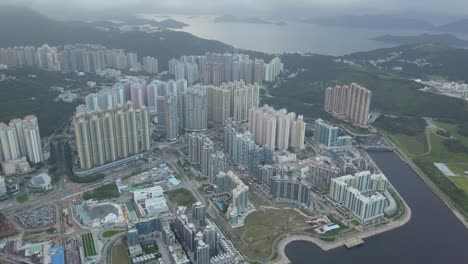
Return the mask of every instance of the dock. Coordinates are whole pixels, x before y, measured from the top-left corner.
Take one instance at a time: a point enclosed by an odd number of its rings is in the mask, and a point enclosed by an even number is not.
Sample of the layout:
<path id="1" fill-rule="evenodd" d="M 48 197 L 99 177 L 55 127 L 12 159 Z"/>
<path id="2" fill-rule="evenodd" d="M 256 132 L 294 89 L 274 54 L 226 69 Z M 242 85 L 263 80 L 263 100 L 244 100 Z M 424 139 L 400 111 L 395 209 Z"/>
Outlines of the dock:
<path id="1" fill-rule="evenodd" d="M 364 241 L 360 238 L 352 238 L 345 240 L 344 243 L 347 248 L 350 249 L 364 244 Z"/>

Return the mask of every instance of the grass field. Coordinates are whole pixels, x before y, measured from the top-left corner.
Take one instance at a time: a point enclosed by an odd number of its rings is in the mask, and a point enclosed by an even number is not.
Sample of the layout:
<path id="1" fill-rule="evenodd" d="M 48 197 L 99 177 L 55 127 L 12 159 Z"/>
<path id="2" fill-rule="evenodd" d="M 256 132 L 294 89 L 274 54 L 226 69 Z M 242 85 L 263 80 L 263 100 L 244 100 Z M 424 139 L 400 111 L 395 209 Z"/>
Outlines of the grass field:
<path id="1" fill-rule="evenodd" d="M 439 127 L 442 128 L 448 132 L 450 133 L 450 135 L 461 141 L 463 144 L 468 145 L 468 137 L 462 136 L 464 135 L 459 134 L 459 129 L 458 124 L 447 123 L 445 122 L 435 121 L 437 122 L 433 122 Z"/>
<path id="2" fill-rule="evenodd" d="M 423 119 L 417 118 L 392 118 L 383 116 L 376 120 L 376 121 L 373 125 L 379 128 L 379 131 L 384 134 L 394 142 L 408 157 L 412 158 L 426 153 L 428 149 L 426 134 L 425 133 L 426 123 Z"/>
<path id="3" fill-rule="evenodd" d="M 95 244 L 92 233 L 87 233 L 82 235 L 81 234 L 84 249 L 85 255 L 86 257 L 90 256 L 94 256 L 97 255 L 96 245 Z"/>
<path id="4" fill-rule="evenodd" d="M 16 194 L 16 198 L 17 202 L 22 203 L 29 201 L 29 198 L 27 194 L 28 193 L 23 192 L 19 193 L 17 196 Z"/>
<path id="5" fill-rule="evenodd" d="M 415 162 L 444 193 L 451 198 L 451 199 L 459 209 L 467 215 L 468 215 L 468 177 L 462 177 L 465 170 L 468 170 L 468 153 L 464 152 L 456 152 L 452 151 L 444 144 L 447 139 L 431 132 L 429 136 L 432 148 L 431 152 L 427 155 L 414 159 Z M 458 133 L 458 125 L 439 121 L 434 123 L 435 125 L 450 133 L 450 136 L 458 140 L 467 147 L 468 139 Z M 445 163 L 451 171 L 460 176 L 454 177 L 447 177 L 435 167 L 433 163 Z"/>
<path id="6" fill-rule="evenodd" d="M 102 236 L 105 238 L 108 238 L 113 236 L 117 234 L 123 232 L 120 230 L 109 230 L 104 232 L 103 232 Z"/>
<path id="7" fill-rule="evenodd" d="M 305 222 L 306 218 L 295 210 L 289 209 L 270 209 L 262 208 L 247 216 L 244 227 L 237 228 L 230 230 L 239 241 L 242 246 L 242 251 L 250 257 L 259 258 L 268 258 L 272 252 L 272 246 L 275 239 L 281 235 L 296 230 L 303 230 L 306 224 Z"/>
<path id="8" fill-rule="evenodd" d="M 83 199 L 87 200 L 91 199 L 95 199 L 100 200 L 116 198 L 120 196 L 120 193 L 115 183 L 111 183 L 98 187 L 91 191 L 85 192 L 83 195 Z"/>
<path id="9" fill-rule="evenodd" d="M 468 174 L 464 172 L 468 172 L 468 161 L 467 159 L 467 163 L 449 163 L 445 165 L 454 173 L 460 176 L 463 175 L 464 175 L 468 176 Z"/>
<path id="10" fill-rule="evenodd" d="M 118 242 L 116 242 L 112 248 L 111 253 L 111 261 L 108 263 L 117 264 L 130 264 L 125 246 L 120 239 Z"/>
<path id="11" fill-rule="evenodd" d="M 427 152 L 427 142 L 426 137 L 424 133 L 414 136 L 410 136 L 403 134 L 393 134 L 386 131 L 384 133 L 394 142 L 398 145 L 399 148 L 403 150 L 408 157 L 413 157 L 417 156 L 422 155 Z"/>
<path id="12" fill-rule="evenodd" d="M 467 193 L 468 193 L 468 177 L 464 176 L 458 176 L 454 177 L 450 177 L 450 178 L 456 185 Z"/>
<path id="13" fill-rule="evenodd" d="M 459 133 L 461 125 L 438 121 L 433 121 L 434 125 L 448 133 L 448 136 L 441 136 L 431 130 L 428 134 L 430 145 L 430 152 L 425 154 L 429 149 L 424 128 L 424 123 L 421 123 L 421 119 L 389 118 L 379 118 L 375 124 L 383 134 L 387 135 L 402 151 L 417 164 L 431 180 L 434 183 L 449 197 L 457 208 L 468 217 L 468 177 L 448 177 L 437 168 L 433 163 L 445 163 L 451 171 L 460 176 L 463 176 L 465 171 L 468 171 L 468 151 L 464 150 L 468 147 L 468 138 Z M 454 148 L 450 141 L 457 141 Z"/>
<path id="14" fill-rule="evenodd" d="M 180 206 L 187 206 L 192 204 L 196 201 L 191 192 L 186 189 L 182 188 L 178 188 L 180 189 L 177 189 L 168 193 L 167 192 L 168 197 L 171 202 L 176 203 Z"/>

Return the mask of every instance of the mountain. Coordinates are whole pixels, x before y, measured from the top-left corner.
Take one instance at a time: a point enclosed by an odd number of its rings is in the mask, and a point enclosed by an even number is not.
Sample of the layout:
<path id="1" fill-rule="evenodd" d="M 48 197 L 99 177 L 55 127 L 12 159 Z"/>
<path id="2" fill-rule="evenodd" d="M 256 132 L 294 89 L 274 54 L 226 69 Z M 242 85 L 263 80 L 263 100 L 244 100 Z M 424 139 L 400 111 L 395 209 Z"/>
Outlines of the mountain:
<path id="1" fill-rule="evenodd" d="M 468 47 L 468 41 L 457 37 L 453 35 L 449 34 L 422 34 L 415 36 L 405 36 L 385 35 L 376 37 L 371 39 L 387 43 L 402 45 L 418 44 L 425 43 L 430 43 L 439 44 L 456 47 Z"/>
<path id="2" fill-rule="evenodd" d="M 436 29 L 439 31 L 445 32 L 460 33 L 468 33 L 468 18 L 464 18 L 466 19 L 463 19 L 453 22 L 440 26 Z"/>
<path id="3" fill-rule="evenodd" d="M 220 53 L 232 51 L 233 47 L 217 41 L 203 39 L 185 32 L 167 30 L 153 33 L 148 33 L 132 31 L 123 33 L 117 30 L 104 31 L 96 29 L 95 25 L 84 22 L 72 21 L 74 22 L 52 20 L 37 13 L 30 9 L 22 7 L 8 6 L 0 6 L 0 47 L 5 47 L 25 45 L 39 46 L 44 44 L 55 45 L 59 45 L 75 43 L 85 43 L 100 44 L 110 48 L 117 48 L 137 52 L 139 56 L 152 56 L 157 57 L 160 61 L 165 62 L 174 57 L 179 57 L 183 55 L 196 55 L 203 54 L 207 52 L 220 52 Z M 161 62 L 160 68 L 167 69 L 167 64 Z M 168 20 L 163 23 L 174 25 L 174 21 Z"/>
<path id="4" fill-rule="evenodd" d="M 159 26 L 160 26 L 164 28 L 173 29 L 180 29 L 189 26 L 189 25 L 179 21 L 172 19 L 168 18 L 170 19 L 161 20 L 163 21 L 158 22 Z"/>
<path id="5" fill-rule="evenodd" d="M 376 66 L 381 69 L 390 70 L 396 67 L 403 67 L 402 74 L 417 76 L 420 78 L 427 76 L 440 76 L 448 80 L 455 81 L 461 81 L 468 82 L 468 76 L 465 74 L 468 67 L 468 49 L 450 47 L 445 45 L 425 43 L 420 44 L 405 45 L 389 48 L 379 49 L 371 51 L 355 53 L 341 57 L 342 60 L 352 61 L 357 64 L 365 66 Z"/>
<path id="6" fill-rule="evenodd" d="M 427 30 L 435 28 L 431 23 L 421 20 L 414 19 L 408 18 L 403 18 L 384 15 L 364 15 L 360 16 L 352 15 L 345 15 L 343 16 L 330 17 L 324 18 L 325 17 L 310 18 L 302 21 L 302 22 L 326 26 L 344 27 L 351 28 L 363 28 L 386 29 L 390 28 L 397 29 L 401 28 L 408 29 L 421 29 Z"/>

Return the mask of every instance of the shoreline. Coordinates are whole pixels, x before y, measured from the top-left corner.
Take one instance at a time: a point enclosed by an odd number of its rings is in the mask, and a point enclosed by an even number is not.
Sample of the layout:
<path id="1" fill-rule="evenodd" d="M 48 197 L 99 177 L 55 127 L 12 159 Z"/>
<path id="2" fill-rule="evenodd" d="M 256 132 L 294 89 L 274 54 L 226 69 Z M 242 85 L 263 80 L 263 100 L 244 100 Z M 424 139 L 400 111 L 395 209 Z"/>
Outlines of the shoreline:
<path id="1" fill-rule="evenodd" d="M 468 222 L 464 216 L 456 207 L 452 202 L 448 196 L 434 183 L 432 181 L 411 159 L 407 157 L 405 153 L 397 147 L 395 143 L 388 138 L 383 134 L 379 132 L 379 135 L 383 138 L 386 143 L 391 145 L 395 147 L 394 152 L 397 156 L 413 170 L 430 190 L 448 207 L 459 221 L 468 229 Z"/>
<path id="2" fill-rule="evenodd" d="M 315 237 L 309 235 L 301 234 L 292 234 L 285 237 L 280 240 L 276 247 L 276 252 L 278 255 L 278 257 L 272 260 L 272 263 L 283 264 L 291 263 L 287 256 L 286 257 L 285 249 L 288 244 L 294 241 L 305 241 L 310 242 L 314 244 L 323 250 L 328 251 L 345 245 L 345 240 L 352 238 L 358 238 L 363 240 L 392 230 L 400 227 L 408 223 L 411 219 L 411 210 L 407 204 L 402 198 L 400 194 L 395 190 L 403 203 L 405 208 L 404 214 L 396 221 L 374 228 L 365 231 L 357 234 L 355 234 L 341 238 L 336 241 L 332 242 L 327 242 Z"/>

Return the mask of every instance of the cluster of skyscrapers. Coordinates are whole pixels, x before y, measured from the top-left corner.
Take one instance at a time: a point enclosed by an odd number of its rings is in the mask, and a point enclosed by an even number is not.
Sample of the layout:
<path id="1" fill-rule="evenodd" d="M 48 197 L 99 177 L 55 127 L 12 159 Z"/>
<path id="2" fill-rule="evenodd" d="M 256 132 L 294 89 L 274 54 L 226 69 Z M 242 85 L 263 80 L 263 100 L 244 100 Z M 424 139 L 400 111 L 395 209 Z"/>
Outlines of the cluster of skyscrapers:
<path id="1" fill-rule="evenodd" d="M 187 208 L 179 206 L 174 224 L 174 231 L 177 236 L 191 257 L 192 263 L 201 264 L 211 264 L 234 263 L 236 259 L 236 256 L 230 247 L 219 233 L 216 226 L 207 219 L 205 219 L 206 208 L 199 202 L 192 204 L 192 212 L 190 217 L 186 214 Z"/>
<path id="2" fill-rule="evenodd" d="M 200 81 L 200 74 L 202 74 L 199 65 L 199 57 L 203 56 L 183 56 L 178 60 L 174 58 L 169 61 L 169 74 L 174 76 L 176 80 L 181 80 L 186 79 L 189 85 L 190 85 Z"/>
<path id="3" fill-rule="evenodd" d="M 182 107 L 183 111 L 182 114 L 183 126 L 186 131 L 194 132 L 201 131 L 206 131 L 208 127 L 208 103 L 207 98 L 206 87 L 198 85 L 189 87 L 186 91 L 182 96 Z"/>
<path id="4" fill-rule="evenodd" d="M 227 168 L 227 158 L 223 152 L 219 151 L 215 151 L 213 142 L 205 135 L 201 133 L 191 133 L 188 135 L 189 145 L 189 160 L 192 165 L 200 165 L 202 176 L 207 177 L 210 183 L 214 185 L 214 179 L 217 174 L 221 171 L 225 171 Z"/>
<path id="5" fill-rule="evenodd" d="M 371 91 L 355 83 L 350 85 L 330 87 L 326 88 L 325 101 L 325 111 L 333 115 L 338 118 L 349 120 L 355 125 L 361 127 L 368 127 L 368 117 L 370 109 L 372 95 Z"/>
<path id="6" fill-rule="evenodd" d="M 314 139 L 319 145 L 329 149 L 344 150 L 348 149 L 352 147 L 353 140 L 351 136 L 344 135 L 340 135 L 340 128 L 332 125 L 325 121 L 321 119 L 316 119 L 314 127 Z"/>
<path id="7" fill-rule="evenodd" d="M 322 192 L 327 192 L 330 188 L 331 181 L 332 179 L 340 176 L 340 169 L 329 162 L 317 161 L 316 163 L 312 164 L 307 168 L 309 168 L 308 172 L 307 179 L 316 189 Z"/>
<path id="8" fill-rule="evenodd" d="M 78 112 L 74 118 L 74 122 L 76 143 L 81 170 L 85 170 L 134 155 L 142 152 L 150 150 L 151 145 L 150 138 L 151 131 L 149 110 L 145 106 L 137 107 L 131 102 L 127 102 L 124 106 L 119 106 L 111 110 L 100 110 L 83 113 Z"/>
<path id="9" fill-rule="evenodd" d="M 39 127 L 37 117 L 33 115 L 29 115 L 22 119 L 12 119 L 8 125 L 4 123 L 0 123 L 0 161 L 9 161 L 18 160 L 25 157 L 32 163 L 38 163 L 44 161 L 41 144 L 41 139 L 39 131 Z"/>
<path id="10" fill-rule="evenodd" d="M 167 81 L 154 80 L 148 84 L 146 80 L 138 78 L 131 78 L 117 83 L 111 88 L 106 88 L 86 96 L 86 107 L 79 107 L 77 112 L 82 112 L 102 110 L 111 110 L 127 101 L 131 101 L 135 107 L 147 106 L 150 110 L 150 114 L 154 117 L 160 131 L 165 133 L 167 140 L 172 141 L 176 140 L 182 130 L 190 132 L 201 132 L 207 130 L 209 122 L 222 125 L 229 117 L 239 121 L 246 121 L 248 117 L 248 112 L 251 107 L 257 107 L 259 103 L 259 95 L 260 85 L 248 85 L 241 81 L 236 82 L 224 83 L 220 86 L 208 85 L 198 85 L 188 86 L 187 80 Z"/>
<path id="11" fill-rule="evenodd" d="M 290 146 L 295 148 L 304 149 L 305 132 L 306 124 L 303 119 L 303 116 L 299 115 L 296 119 L 296 114 L 292 112 L 288 113 L 286 109 L 277 110 L 265 104 L 264 106 L 259 108 L 254 107 L 249 110 L 249 117 L 248 121 L 249 131 L 251 131 L 255 138 L 255 143 L 261 146 L 264 146 L 272 151 L 276 149 L 285 150 Z"/>
<path id="12" fill-rule="evenodd" d="M 258 184 L 264 187 L 272 198 L 278 203 L 283 203 L 292 204 L 301 207 L 309 207 L 311 196 L 309 187 L 307 183 L 302 181 L 300 177 L 294 173 L 289 173 L 287 168 L 279 164 L 268 164 L 266 165 L 260 165 L 258 174 L 252 176 Z"/>
<path id="13" fill-rule="evenodd" d="M 386 197 L 381 193 L 386 191 L 388 184 L 386 177 L 382 174 L 373 174 L 369 171 L 364 171 L 351 175 L 347 175 L 332 179 L 331 182 L 329 194 L 332 199 L 337 202 L 342 204 L 348 210 L 360 221 L 365 224 L 372 221 L 380 219 L 384 216 L 384 212 L 387 202 Z"/>
<path id="14" fill-rule="evenodd" d="M 274 199 L 278 202 L 284 201 L 288 203 L 295 203 L 301 206 L 309 207 L 310 199 L 310 191 L 308 186 L 302 182 L 301 182 L 300 178 L 286 175 L 277 175 L 271 178 L 269 186 L 270 193 Z"/>
<path id="15" fill-rule="evenodd" d="M 216 186 L 215 191 L 217 193 L 231 193 L 231 201 L 227 210 L 226 216 L 229 220 L 232 226 L 243 226 L 243 217 L 248 211 L 255 210 L 249 204 L 249 197 L 248 195 L 249 187 L 241 180 L 239 178 L 234 172 L 230 171 L 226 172 L 220 172 L 216 175 L 215 186 Z"/>
<path id="16" fill-rule="evenodd" d="M 108 49 L 104 46 L 91 44 L 71 44 L 54 47 L 46 44 L 40 47 L 25 46 L 5 48 L 0 49 L 0 64 L 8 65 L 6 67 L 20 67 L 25 66 L 39 68 L 54 71 L 71 72 L 75 71 L 95 73 L 108 68 L 123 70 L 133 69 L 138 70 L 143 70 L 149 73 L 158 73 L 158 62 L 156 58 L 150 57 L 143 58 L 143 66 L 139 63 L 137 54 L 132 52 L 126 53 L 125 51 L 116 49 Z"/>
<path id="17" fill-rule="evenodd" d="M 191 84 L 198 82 L 205 84 L 219 85 L 225 82 L 239 81 L 242 80 L 249 84 L 260 84 L 264 81 L 274 81 L 283 70 L 283 65 L 278 57 L 273 59 L 267 64 L 261 59 L 250 59 L 248 54 L 232 54 L 228 53 L 224 54 L 208 53 L 203 56 L 183 56 L 178 60 L 173 58 L 169 62 L 169 74 L 175 76 L 176 80 L 185 79 Z"/>
<path id="18" fill-rule="evenodd" d="M 244 130 L 239 122 L 228 119 L 224 128 L 224 151 L 233 163 L 248 170 L 249 174 L 253 176 L 259 175 L 259 165 L 272 164 L 273 162 L 273 152 L 268 148 L 259 146 L 255 143 L 253 133 Z"/>
<path id="19" fill-rule="evenodd" d="M 253 107 L 258 107 L 259 103 L 259 92 L 262 86 L 258 84 L 247 84 L 243 81 L 226 82 L 219 86 L 214 86 L 210 85 L 206 86 L 208 95 L 209 120 L 218 124 L 224 124 L 228 117 L 229 117 L 238 122 L 243 122 L 247 121 L 249 117 L 248 114 L 249 109 Z"/>

